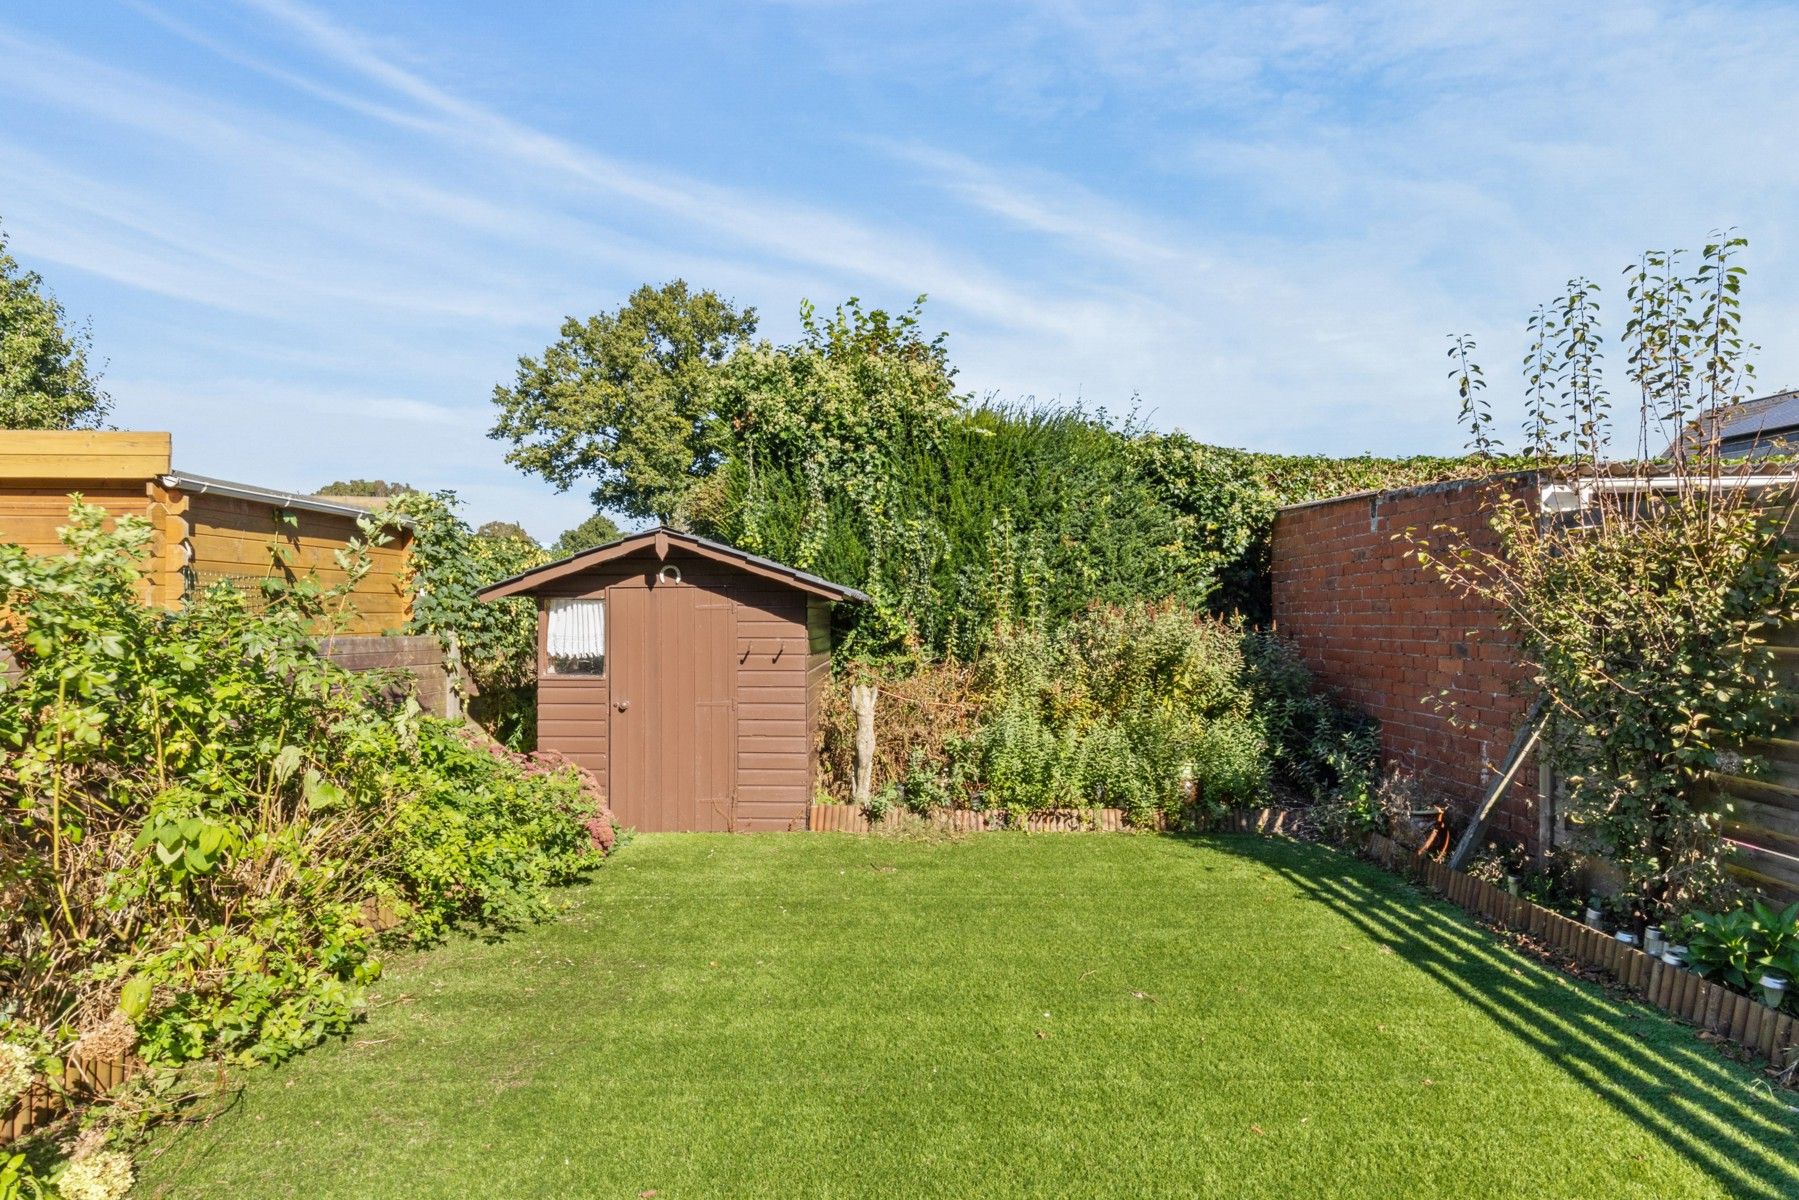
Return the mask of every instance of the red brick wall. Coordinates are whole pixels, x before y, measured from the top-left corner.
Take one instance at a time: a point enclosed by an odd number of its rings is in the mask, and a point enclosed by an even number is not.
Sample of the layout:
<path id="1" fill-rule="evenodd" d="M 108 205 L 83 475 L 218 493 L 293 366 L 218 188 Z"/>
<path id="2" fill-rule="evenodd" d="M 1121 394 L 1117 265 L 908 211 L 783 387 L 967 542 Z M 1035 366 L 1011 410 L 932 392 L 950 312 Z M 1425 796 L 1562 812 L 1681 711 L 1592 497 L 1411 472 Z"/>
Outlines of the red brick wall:
<path id="1" fill-rule="evenodd" d="M 1273 609 L 1278 631 L 1294 641 L 1319 677 L 1380 721 L 1385 763 L 1417 772 L 1429 793 L 1449 801 L 1465 816 L 1502 765 L 1529 704 L 1525 672 L 1517 666 L 1497 612 L 1479 601 L 1458 596 L 1412 558 L 1407 540 L 1394 537 L 1411 527 L 1425 538 L 1436 524 L 1449 524 L 1472 536 L 1493 539 L 1484 509 L 1493 481 L 1466 481 L 1332 500 L 1284 509 L 1277 515 L 1272 545 Z M 1537 772 L 1528 764 L 1494 816 L 1493 833 L 1535 844 Z"/>

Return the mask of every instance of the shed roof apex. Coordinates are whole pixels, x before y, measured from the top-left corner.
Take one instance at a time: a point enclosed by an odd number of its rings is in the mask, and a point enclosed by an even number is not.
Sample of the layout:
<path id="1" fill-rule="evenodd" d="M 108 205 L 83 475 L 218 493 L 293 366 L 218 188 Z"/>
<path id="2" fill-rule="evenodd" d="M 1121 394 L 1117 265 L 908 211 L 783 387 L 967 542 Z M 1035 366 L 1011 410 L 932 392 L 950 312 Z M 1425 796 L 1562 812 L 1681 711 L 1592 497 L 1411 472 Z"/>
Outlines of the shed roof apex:
<path id="1" fill-rule="evenodd" d="M 476 595 L 487 601 L 531 593 L 544 584 L 645 549 L 653 549 L 659 557 L 665 557 L 669 546 L 678 546 L 697 554 L 834 601 L 867 602 L 868 596 L 860 591 L 716 541 L 660 525 L 529 570 L 481 589 Z"/>

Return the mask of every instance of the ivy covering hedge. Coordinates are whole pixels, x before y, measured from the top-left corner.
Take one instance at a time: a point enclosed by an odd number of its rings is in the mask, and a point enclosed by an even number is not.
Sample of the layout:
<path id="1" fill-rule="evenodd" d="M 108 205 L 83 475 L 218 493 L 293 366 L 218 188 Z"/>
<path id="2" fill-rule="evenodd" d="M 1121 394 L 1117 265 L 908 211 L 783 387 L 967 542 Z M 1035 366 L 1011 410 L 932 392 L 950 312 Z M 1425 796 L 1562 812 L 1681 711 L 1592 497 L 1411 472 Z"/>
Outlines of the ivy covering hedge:
<path id="1" fill-rule="evenodd" d="M 526 537 L 481 535 L 459 516 L 456 493 L 447 490 L 434 493 L 410 491 L 393 496 L 384 511 L 406 517 L 414 526 L 409 581 L 414 598 L 408 633 L 432 635 L 457 655 L 473 691 L 468 707 L 470 716 L 506 745 L 518 750 L 535 745 L 536 607 L 528 596 L 487 603 L 476 597 L 481 588 L 549 561 L 551 555 Z"/>
<path id="2" fill-rule="evenodd" d="M 100 509 L 78 504 L 64 533 L 67 557 L 34 557 L 17 545 L 0 545 L 0 634 L 15 663 L 0 689 L 0 1042 L 30 1065 L 6 1072 L 0 1110 L 32 1079 L 60 1078 L 58 1059 L 133 1054 L 155 1069 L 211 1058 L 249 1064 L 277 1061 L 348 1027 L 386 947 L 436 938 L 453 927 L 508 928 L 551 912 L 548 890 L 598 860 L 604 807 L 590 779 L 474 745 L 461 726 L 426 717 L 383 675 L 350 673 L 318 656 L 314 634 L 368 562 L 354 548 L 344 555 L 351 582 L 329 593 L 308 580 L 252 596 L 220 584 L 173 612 L 144 605 L 138 567 L 151 535 L 143 521 L 127 517 L 107 532 Z M 154 1069 L 130 1102 L 111 1111 L 137 1119 L 156 1092 Z"/>
<path id="3" fill-rule="evenodd" d="M 958 391 L 947 334 L 927 334 L 922 299 L 904 311 L 870 310 L 852 298 L 829 313 L 801 304 L 799 339 L 784 345 L 756 339 L 757 314 L 679 280 L 637 289 L 619 310 L 566 324 L 542 354 L 521 358 L 515 381 L 496 389 L 494 437 L 509 443 L 508 460 L 561 488 L 592 482 L 595 505 L 668 521 L 862 589 L 874 602 L 849 614 L 849 653 L 860 656 L 913 652 L 972 660 L 1000 626 L 1042 594 L 1051 619 L 1071 618 L 1093 604 L 1167 600 L 1260 620 L 1267 616 L 1267 544 L 1274 511 L 1281 503 L 1487 472 L 1505 464 L 1489 456 L 1386 459 L 1256 454 L 1212 446 L 1080 408 L 995 405 Z"/>
<path id="4" fill-rule="evenodd" d="M 861 656 L 908 652 L 973 660 L 1003 624 L 1037 603 L 1051 621 L 1072 618 L 1094 604 L 1168 600 L 1260 622 L 1269 617 L 1269 545 L 1275 511 L 1282 505 L 1326 496 L 1490 473 L 1511 461 L 1486 457 L 1334 458 L 1255 453 L 1204 444 L 1180 433 L 1159 433 L 1099 411 L 978 404 L 956 393 L 943 339 L 924 340 L 917 309 L 897 319 L 851 304 L 826 321 L 808 317 L 805 339 L 793 347 L 750 347 L 719 369 L 716 392 L 731 420 L 717 435 L 727 448 L 687 498 L 681 516 L 701 532 L 859 588 L 873 598 L 870 607 L 847 614 L 850 653 Z"/>

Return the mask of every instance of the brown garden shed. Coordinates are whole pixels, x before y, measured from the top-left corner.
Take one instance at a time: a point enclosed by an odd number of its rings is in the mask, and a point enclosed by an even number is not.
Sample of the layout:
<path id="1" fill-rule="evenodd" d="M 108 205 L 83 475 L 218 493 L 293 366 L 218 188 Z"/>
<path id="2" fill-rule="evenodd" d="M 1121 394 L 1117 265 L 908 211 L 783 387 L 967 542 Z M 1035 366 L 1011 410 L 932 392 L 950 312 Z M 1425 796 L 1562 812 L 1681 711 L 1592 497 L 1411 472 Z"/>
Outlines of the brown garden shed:
<path id="1" fill-rule="evenodd" d="M 817 706 L 830 669 L 830 611 L 836 601 L 866 601 L 863 593 L 723 544 L 660 527 L 541 566 L 482 590 L 483 600 L 531 595 L 538 606 L 538 749 L 561 751 L 603 780 L 620 824 L 646 831 L 803 830 L 815 781 Z"/>

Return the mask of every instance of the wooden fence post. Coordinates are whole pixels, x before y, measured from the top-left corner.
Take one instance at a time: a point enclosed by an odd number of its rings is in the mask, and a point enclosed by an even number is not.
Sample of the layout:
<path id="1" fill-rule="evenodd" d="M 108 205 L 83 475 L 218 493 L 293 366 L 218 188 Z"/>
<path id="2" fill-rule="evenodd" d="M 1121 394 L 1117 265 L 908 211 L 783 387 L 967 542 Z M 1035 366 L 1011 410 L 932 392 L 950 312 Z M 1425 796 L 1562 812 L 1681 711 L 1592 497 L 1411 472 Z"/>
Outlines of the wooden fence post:
<path id="1" fill-rule="evenodd" d="M 451 720 L 459 720 L 464 714 L 464 697 L 466 686 L 459 638 L 456 630 L 452 629 L 447 632 L 444 660 L 444 670 L 446 678 L 445 717 Z"/>
<path id="2" fill-rule="evenodd" d="M 851 706 L 856 718 L 854 774 L 852 788 L 852 801 L 859 808 L 866 807 L 871 800 L 875 745 L 874 716 L 878 690 L 874 685 L 857 684 L 852 686 L 850 693 Z"/>

